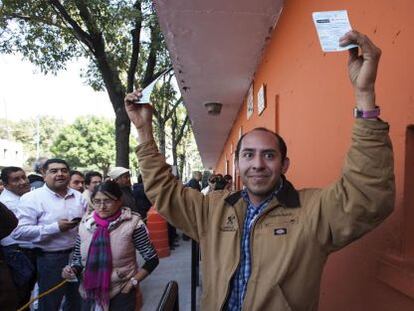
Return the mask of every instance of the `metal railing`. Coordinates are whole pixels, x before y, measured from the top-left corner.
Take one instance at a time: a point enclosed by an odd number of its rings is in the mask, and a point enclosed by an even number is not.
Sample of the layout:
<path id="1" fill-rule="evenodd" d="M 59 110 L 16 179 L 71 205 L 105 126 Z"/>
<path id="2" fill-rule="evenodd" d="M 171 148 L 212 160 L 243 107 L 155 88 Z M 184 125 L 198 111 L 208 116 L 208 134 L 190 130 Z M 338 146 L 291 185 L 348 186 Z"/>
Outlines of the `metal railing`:
<path id="1" fill-rule="evenodd" d="M 191 256 L 191 311 L 196 311 L 197 288 L 199 285 L 199 270 L 200 252 L 199 245 L 196 241 L 192 240 L 191 241 L 192 245 Z"/>
<path id="2" fill-rule="evenodd" d="M 170 281 L 166 286 L 157 308 L 156 311 L 179 311 L 179 304 L 178 285 L 176 281 Z"/>

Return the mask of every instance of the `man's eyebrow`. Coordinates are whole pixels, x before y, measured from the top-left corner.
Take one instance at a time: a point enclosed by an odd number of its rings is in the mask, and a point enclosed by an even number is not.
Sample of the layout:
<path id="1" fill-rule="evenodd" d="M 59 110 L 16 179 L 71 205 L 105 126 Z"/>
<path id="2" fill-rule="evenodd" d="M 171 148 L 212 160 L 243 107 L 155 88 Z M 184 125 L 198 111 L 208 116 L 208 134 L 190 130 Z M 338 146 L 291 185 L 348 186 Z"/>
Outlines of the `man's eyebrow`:
<path id="1" fill-rule="evenodd" d="M 242 152 L 249 151 L 251 152 L 257 150 L 253 148 L 244 148 L 240 151 Z"/>
<path id="2" fill-rule="evenodd" d="M 270 148 L 266 149 L 261 149 L 249 148 L 245 148 L 240 151 L 242 152 L 252 152 L 259 151 L 261 153 L 270 153 L 268 152 L 276 153 L 278 152 L 277 149 Z"/>

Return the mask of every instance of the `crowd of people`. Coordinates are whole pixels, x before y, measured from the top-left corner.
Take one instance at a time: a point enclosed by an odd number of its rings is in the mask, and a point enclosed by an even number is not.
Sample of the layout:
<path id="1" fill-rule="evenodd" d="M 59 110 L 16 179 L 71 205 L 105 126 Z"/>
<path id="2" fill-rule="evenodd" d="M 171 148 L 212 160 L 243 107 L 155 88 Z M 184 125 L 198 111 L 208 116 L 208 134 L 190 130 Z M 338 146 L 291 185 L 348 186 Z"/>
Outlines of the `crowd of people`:
<path id="1" fill-rule="evenodd" d="M 132 185 L 130 171 L 123 167 L 113 167 L 105 177 L 97 171 L 89 171 L 84 174 L 77 170 L 71 170 L 65 160 L 41 158 L 34 166 L 34 172 L 28 175 L 22 168 L 12 166 L 3 168 L 1 172 L 0 207 L 14 218 L 3 217 L 1 246 L 2 274 L 0 304 L 11 310 L 15 310 L 25 305 L 34 294 L 35 285 L 37 284 L 36 293 L 42 293 L 52 288 L 64 279 L 69 281 L 39 300 L 38 310 L 98 310 L 138 309 L 142 302 L 139 283 L 158 266 L 158 257 L 156 251 L 151 243 L 146 225 L 147 214 L 152 204 L 145 195 L 142 177 L 138 176 L 137 184 Z M 231 190 L 231 176 L 226 174 L 226 181 L 221 174 L 212 174 L 208 180 L 207 192 L 226 188 Z M 187 183 L 187 187 L 196 187 L 201 191 L 201 172 L 193 172 L 193 178 Z M 169 225 L 170 248 L 178 246 L 176 229 Z M 137 267 L 136 249 L 145 262 L 141 267 Z"/>
<path id="2" fill-rule="evenodd" d="M 172 176 L 164 157 L 160 154 L 154 139 L 153 122 L 153 106 L 135 104 L 142 95 L 139 89 L 126 95 L 125 100 L 126 111 L 137 131 L 137 155 L 147 195 L 161 215 L 191 238 L 199 243 L 201 252 L 201 268 L 203 272 L 201 306 L 203 310 L 225 310 L 229 311 L 252 310 L 263 311 L 318 310 L 322 272 L 329 255 L 359 238 L 380 224 L 393 211 L 395 196 L 395 180 L 393 170 L 393 156 L 388 124 L 377 117 L 380 111 L 375 102 L 375 81 L 381 52 L 367 36 L 353 30 L 349 32 L 340 39 L 340 46 L 355 45 L 349 52 L 348 71 L 355 95 L 355 122 L 352 133 L 352 140 L 341 175 L 337 181 L 328 187 L 298 189 L 285 177 L 290 165 L 285 141 L 279 134 L 262 127 L 256 128 L 242 135 L 238 141 L 234 154 L 236 170 L 244 188 L 237 192 L 214 191 L 204 195 L 196 190 L 186 188 Z"/>
<path id="3" fill-rule="evenodd" d="M 71 281 L 40 300 L 39 310 L 58 310 L 61 305 L 64 310 L 136 310 L 140 282 L 158 266 L 157 254 L 149 239 L 145 223 L 145 214 L 152 202 L 159 213 L 188 237 L 199 243 L 202 257 L 203 285 L 202 307 L 206 310 L 317 310 L 322 272 L 329 255 L 361 237 L 380 224 L 393 210 L 395 199 L 395 181 L 393 169 L 393 156 L 388 124 L 378 118 L 379 110 L 375 102 L 375 81 L 381 51 L 364 35 L 352 30 L 341 38 L 340 45 L 354 44 L 360 47 L 350 50 L 348 69 L 356 100 L 356 119 L 352 134 L 352 143 L 346 156 L 343 172 L 336 183 L 324 188 L 308 188 L 297 190 L 285 176 L 290 166 L 286 143 L 281 136 L 265 128 L 255 128 L 240 137 L 235 150 L 235 166 L 244 187 L 238 191 L 227 191 L 232 188 L 232 176 L 210 175 L 207 189 L 201 190 L 202 173 L 194 171 L 192 180 L 184 185 L 172 174 L 172 170 L 158 150 L 153 134 L 152 106 L 134 104 L 142 95 L 139 90 L 125 95 L 125 106 L 128 116 L 137 130 L 137 154 L 144 185 L 131 188 L 131 177 L 128 169 L 116 166 L 108 174 L 109 180 L 102 181 L 102 175 L 92 173 L 71 172 L 67 163 L 60 159 L 47 159 L 42 166 L 43 182 L 37 177 L 32 181 L 45 184 L 33 191 L 22 168 L 10 167 L 2 169 L 1 176 L 5 188 L 0 196 L 1 235 L 1 263 L 6 262 L 9 266 L 0 268 L 2 279 L 11 276 L 12 282 L 3 281 L 2 296 L 1 306 L 12 306 L 13 294 L 20 305 L 27 300 L 36 281 L 40 292 L 46 291 L 63 279 Z M 137 192 L 148 196 L 146 203 L 135 204 Z M 138 269 L 135 249 L 146 262 Z M 81 193 L 84 183 L 87 190 Z"/>
<path id="4" fill-rule="evenodd" d="M 1 257 L 1 280 L 0 303 L 2 310 L 17 310 L 29 301 L 36 283 L 38 287 L 37 293 L 46 292 L 64 279 L 69 281 L 39 300 L 38 310 L 119 310 L 135 310 L 140 301 L 139 283 L 158 266 L 158 256 L 149 238 L 145 222 L 146 213 L 151 205 L 139 184 L 132 191 L 129 170 L 121 167 L 116 167 L 109 171 L 107 180 L 103 181 L 103 177 L 99 172 L 91 171 L 84 174 L 78 171 L 71 171 L 66 161 L 59 159 L 44 159 L 41 167 L 35 166 L 35 173 L 28 176 L 21 167 L 4 167 L 1 172 L 1 179 L 4 186 L 1 190 L 0 199 L 1 212 L 12 214 L 13 220 L 2 216 Z M 138 267 L 135 249 L 139 252 L 145 262 L 142 267 Z"/>

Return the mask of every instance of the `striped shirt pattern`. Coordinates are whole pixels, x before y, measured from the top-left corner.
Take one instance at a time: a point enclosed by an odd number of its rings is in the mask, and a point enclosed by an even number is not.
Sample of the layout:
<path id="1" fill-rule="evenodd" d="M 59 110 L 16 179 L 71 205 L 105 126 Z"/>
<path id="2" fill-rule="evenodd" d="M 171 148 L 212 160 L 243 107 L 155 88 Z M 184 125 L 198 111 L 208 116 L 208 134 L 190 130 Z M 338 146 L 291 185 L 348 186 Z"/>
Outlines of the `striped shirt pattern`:
<path id="1" fill-rule="evenodd" d="M 136 228 L 133 232 L 133 237 L 132 235 L 134 247 L 138 250 L 140 254 L 143 258 L 145 262 L 142 268 L 150 272 L 156 267 L 152 268 L 152 264 L 147 264 L 157 257 L 157 254 L 149 238 L 147 229 L 145 225 L 141 225 L 140 227 Z M 78 235 L 76 239 L 73 255 L 70 265 L 73 266 L 78 266 L 83 268 L 81 260 L 81 256 L 80 245 L 81 245 L 80 236 Z"/>

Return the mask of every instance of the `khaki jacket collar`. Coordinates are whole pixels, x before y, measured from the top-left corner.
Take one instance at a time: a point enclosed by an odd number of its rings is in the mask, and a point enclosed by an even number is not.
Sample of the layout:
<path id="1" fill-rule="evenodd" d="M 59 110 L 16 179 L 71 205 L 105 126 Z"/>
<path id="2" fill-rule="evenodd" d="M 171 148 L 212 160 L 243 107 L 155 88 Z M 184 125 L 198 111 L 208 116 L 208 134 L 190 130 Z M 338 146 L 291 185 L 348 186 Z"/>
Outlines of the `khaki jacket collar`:
<path id="1" fill-rule="evenodd" d="M 300 207 L 300 201 L 298 192 L 290 182 L 286 179 L 284 175 L 282 175 L 283 182 L 283 186 L 281 190 L 275 195 L 279 203 L 286 207 L 291 208 L 296 208 Z M 229 205 L 234 206 L 242 197 L 241 192 L 243 191 L 238 191 L 228 196 L 225 200 Z"/>

